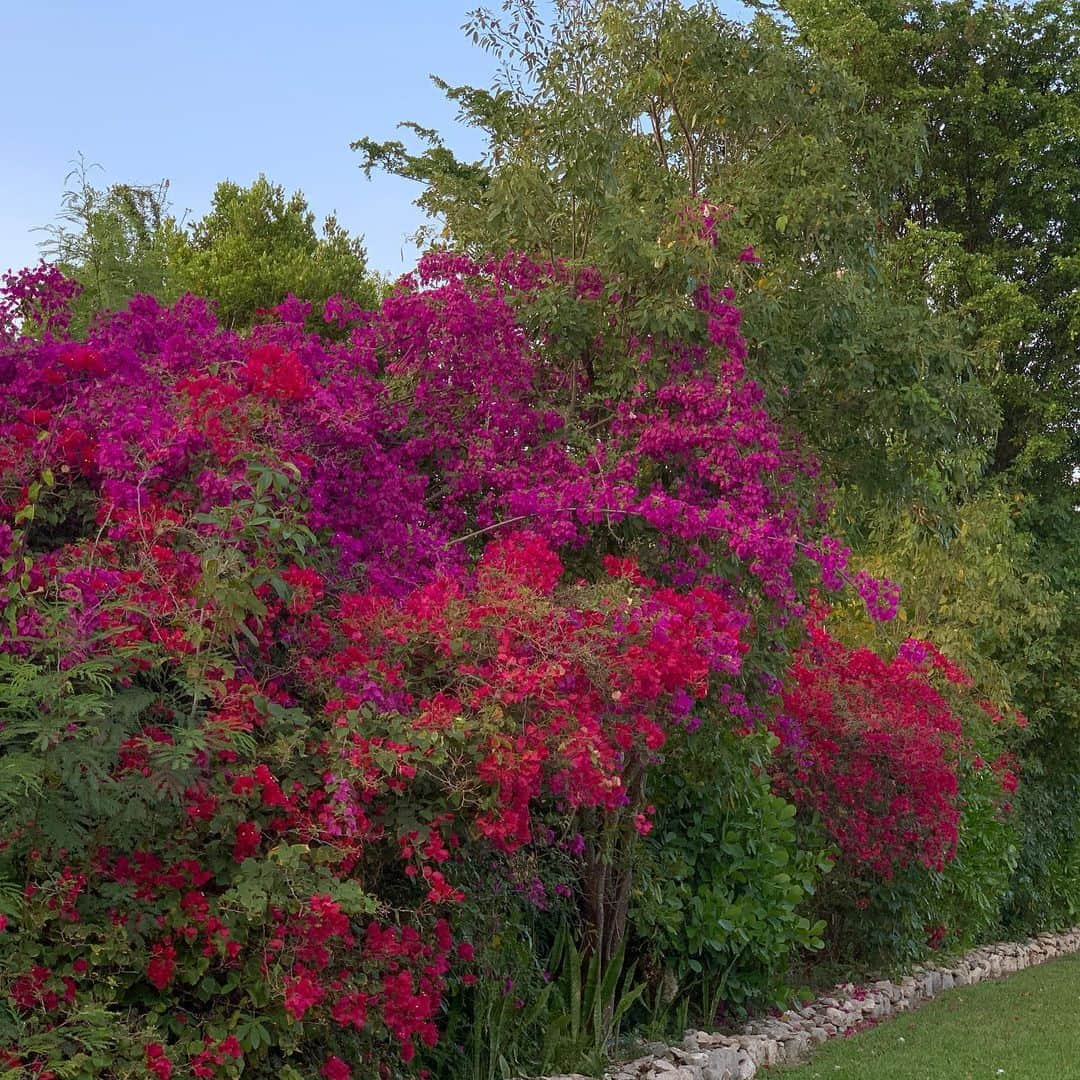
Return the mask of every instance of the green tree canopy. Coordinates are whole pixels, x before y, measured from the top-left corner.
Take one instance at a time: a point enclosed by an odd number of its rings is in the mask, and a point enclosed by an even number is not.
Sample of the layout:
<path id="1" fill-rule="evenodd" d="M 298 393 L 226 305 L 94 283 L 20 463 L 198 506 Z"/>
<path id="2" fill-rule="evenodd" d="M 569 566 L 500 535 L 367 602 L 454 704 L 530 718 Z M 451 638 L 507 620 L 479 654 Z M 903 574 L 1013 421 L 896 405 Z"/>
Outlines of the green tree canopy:
<path id="1" fill-rule="evenodd" d="M 407 124 L 423 145 L 414 153 L 401 141 L 357 140 L 364 170 L 383 168 L 424 185 L 417 203 L 445 225 L 426 238 L 470 252 L 510 250 L 598 265 L 619 288 L 639 298 L 625 332 L 665 329 L 681 315 L 687 294 L 703 277 L 723 285 L 744 251 L 737 285 L 755 352 L 754 373 L 825 460 L 832 477 L 876 498 L 937 500 L 974 479 L 991 444 L 996 418 L 992 402 L 976 380 L 954 323 L 933 314 L 924 295 L 913 298 L 892 279 L 878 249 L 894 194 L 911 176 L 920 133 L 917 122 L 901 124 L 869 107 L 866 86 L 845 65 L 793 44 L 780 24 L 763 15 L 746 27 L 725 19 L 712 2 L 684 6 L 659 0 L 556 2 L 553 23 L 545 25 L 529 0 L 514 0 L 505 18 L 478 11 L 467 30 L 501 59 L 502 72 L 492 89 L 439 84 L 488 143 L 481 161 L 461 162 L 435 131 Z"/>
<path id="2" fill-rule="evenodd" d="M 253 324 L 260 309 L 273 307 L 291 293 L 320 307 L 328 297 L 340 292 L 366 306 L 376 303 L 380 286 L 369 272 L 361 239 L 352 236 L 330 215 L 319 230 L 301 191 L 286 196 L 284 189 L 261 176 L 246 188 L 226 180 L 215 189 L 209 213 L 186 225 L 175 218 L 168 200 L 168 182 L 151 185 L 114 184 L 100 189 L 91 183 L 88 169 L 82 164 L 71 176 L 58 223 L 48 227 L 44 253 L 80 282 L 84 289 L 76 318 L 84 327 L 95 311 L 121 308 L 134 294 L 149 293 L 168 303 L 187 291 L 215 300 L 222 324 L 240 330 Z"/>
<path id="3" fill-rule="evenodd" d="M 215 299 L 222 324 L 235 328 L 251 324 L 259 310 L 277 305 L 290 292 L 317 305 L 339 292 L 367 306 L 376 302 L 378 291 L 367 269 L 365 252 L 360 239 L 353 237 L 330 215 L 319 231 L 301 191 L 286 197 L 284 189 L 261 176 L 247 188 L 225 180 L 215 190 L 210 211 L 176 236 L 170 251 L 170 264 L 181 289 Z"/>
<path id="4" fill-rule="evenodd" d="M 146 293 L 172 300 L 177 294 L 169 266 L 170 241 L 176 227 L 169 214 L 168 181 L 147 185 L 116 183 L 100 189 L 91 183 L 91 167 L 81 157 L 68 177 L 58 221 L 44 228 L 48 238 L 41 246 L 43 254 L 80 283 L 83 289 L 74 311 L 75 327 L 85 327 L 94 311 L 120 308 L 135 294 Z"/>
<path id="5" fill-rule="evenodd" d="M 929 285 L 936 304 L 960 313 L 967 323 L 1003 413 L 992 461 L 995 472 L 1016 471 L 1024 483 L 1072 484 L 1080 459 L 1080 8 L 1074 0 L 1038 0 L 1034 3 L 921 0 L 914 3 L 891 0 L 784 0 L 782 5 L 808 45 L 841 63 L 868 86 L 875 110 L 888 117 L 919 116 L 925 121 L 926 143 L 922 170 L 899 188 L 889 223 L 908 273 Z"/>
<path id="6" fill-rule="evenodd" d="M 782 0 L 802 45 L 829 56 L 868 86 L 868 102 L 882 117 L 921 117 L 926 132 L 921 168 L 895 191 L 885 246 L 896 275 L 913 292 L 927 293 L 935 310 L 954 312 L 1002 416 L 981 494 L 957 513 L 962 526 L 948 552 L 926 545 L 896 521 L 878 523 L 879 548 L 904 568 L 910 610 L 915 618 L 960 651 L 997 667 L 1005 691 L 1033 718 L 1036 736 L 1026 749 L 1023 819 L 1029 824 L 1008 912 L 1019 925 L 1030 925 L 1051 910 L 1068 919 L 1080 860 L 1078 769 L 1080 717 L 1080 518 L 1077 508 L 1080 454 L 1080 6 L 1073 0 L 1037 0 L 1033 3 L 899 0 Z"/>

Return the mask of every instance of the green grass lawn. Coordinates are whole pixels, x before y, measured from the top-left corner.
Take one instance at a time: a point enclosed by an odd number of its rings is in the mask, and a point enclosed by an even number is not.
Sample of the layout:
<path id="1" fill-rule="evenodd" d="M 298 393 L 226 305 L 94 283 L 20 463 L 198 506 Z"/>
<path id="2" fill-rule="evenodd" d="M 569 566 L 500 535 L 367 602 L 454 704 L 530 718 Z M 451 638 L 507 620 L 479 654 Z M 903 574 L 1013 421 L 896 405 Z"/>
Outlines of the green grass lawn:
<path id="1" fill-rule="evenodd" d="M 778 1080 L 978 1080 L 1000 1077 L 1033 1080 L 1080 1080 L 1080 957 L 1068 957 L 1029 969 L 1003 980 L 949 991 L 925 1006 L 849 1038 L 838 1037 L 817 1050 L 808 1064 L 795 1068 L 770 1070 L 764 1076 Z"/>

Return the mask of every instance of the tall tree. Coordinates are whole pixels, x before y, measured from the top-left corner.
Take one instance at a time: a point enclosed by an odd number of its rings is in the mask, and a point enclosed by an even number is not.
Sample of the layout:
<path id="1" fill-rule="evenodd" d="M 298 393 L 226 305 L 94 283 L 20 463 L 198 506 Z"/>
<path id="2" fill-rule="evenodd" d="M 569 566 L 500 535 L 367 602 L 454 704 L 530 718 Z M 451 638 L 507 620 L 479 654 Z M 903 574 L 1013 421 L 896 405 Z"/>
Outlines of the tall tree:
<path id="1" fill-rule="evenodd" d="M 659 0 L 556 2 L 552 24 L 544 24 L 530 0 L 514 0 L 503 19 L 480 10 L 467 28 L 477 42 L 497 54 L 503 69 L 493 89 L 439 85 L 487 139 L 487 152 L 479 162 L 460 162 L 436 132 L 408 124 L 424 145 L 414 153 L 402 141 L 357 140 L 364 170 L 383 168 L 424 185 L 417 203 L 444 224 L 427 238 L 470 252 L 516 250 L 596 265 L 637 301 L 624 331 L 669 327 L 684 314 L 687 294 L 702 279 L 729 281 L 733 262 L 743 259 L 737 284 L 754 353 L 754 373 L 824 458 L 832 476 L 880 499 L 941 501 L 949 489 L 972 481 L 991 440 L 995 417 L 950 321 L 933 317 L 924 300 L 898 292 L 877 249 L 892 195 L 909 177 L 918 145 L 918 124 L 900 125 L 867 107 L 865 86 L 842 65 L 792 45 L 779 24 L 764 16 L 745 27 L 726 19 L 711 2 L 684 6 Z"/>
<path id="2" fill-rule="evenodd" d="M 73 309 L 74 329 L 85 328 L 94 311 L 120 308 L 134 295 L 145 292 L 170 301 L 178 294 L 170 272 L 168 248 L 176 227 L 169 213 L 168 180 L 150 185 L 116 183 L 100 189 L 92 184 L 92 167 L 81 156 L 69 176 L 58 220 L 43 229 L 48 238 L 41 246 L 44 256 L 78 281 L 83 290 Z"/>
<path id="3" fill-rule="evenodd" d="M 1021 483 L 1072 484 L 1080 460 L 1080 16 L 1077 0 L 1039 0 L 1033 3 L 962 0 L 840 0 L 785 0 L 782 5 L 808 44 L 841 63 L 869 86 L 873 107 L 884 116 L 917 115 L 925 120 L 926 145 L 922 170 L 899 189 L 890 221 L 909 271 L 929 284 L 936 302 L 963 314 L 973 335 L 1003 413 L 991 463 L 995 472 L 1015 471 Z"/>
<path id="4" fill-rule="evenodd" d="M 1071 917 L 1080 883 L 1080 599 L 1078 483 L 1080 474 L 1080 6 L 1075 1 L 865 0 L 784 0 L 782 5 L 805 45 L 826 54 L 868 85 L 871 106 L 883 116 L 920 116 L 926 129 L 922 170 L 898 188 L 888 219 L 889 251 L 899 279 L 928 292 L 935 307 L 956 311 L 1002 416 L 979 503 L 1010 509 L 988 533 L 975 503 L 964 511 L 970 528 L 960 545 L 982 534 L 982 598 L 973 603 L 972 560 L 950 559 L 952 581 L 935 590 L 926 619 L 950 622 L 955 637 L 999 667 L 1009 692 L 1037 722 L 1027 753 L 1028 784 L 1021 790 L 1027 831 L 1013 895 L 1008 902 L 1013 919 L 1030 925 L 1052 910 L 1057 918 Z M 927 560 L 907 544 L 913 591 L 927 584 L 916 569 Z M 956 602 L 970 613 L 967 627 Z"/>
<path id="5" fill-rule="evenodd" d="M 122 308 L 132 296 L 145 292 L 169 303 L 186 291 L 215 300 L 222 324 L 240 330 L 253 324 L 261 309 L 273 307 L 291 293 L 319 308 L 331 295 L 341 293 L 367 307 L 375 304 L 381 286 L 368 270 L 363 245 L 330 215 L 318 231 L 313 213 L 299 190 L 286 197 L 284 189 L 261 176 L 246 188 L 226 180 L 216 187 L 209 213 L 187 225 L 174 218 L 168 199 L 168 181 L 153 185 L 114 184 L 104 188 L 95 187 L 83 162 L 70 176 L 59 220 L 45 230 L 49 235 L 42 251 L 84 287 L 75 310 L 75 328 L 84 328 L 96 311 Z"/>
<path id="6" fill-rule="evenodd" d="M 362 240 L 351 236 L 331 215 L 317 231 L 314 216 L 299 190 L 286 197 L 284 189 L 261 176 L 247 188 L 225 180 L 215 190 L 210 211 L 177 237 L 170 251 L 171 266 L 182 289 L 215 299 L 222 324 L 231 327 L 249 326 L 260 310 L 279 304 L 289 292 L 318 306 L 339 292 L 367 306 L 374 304 L 379 292 L 368 270 Z"/>

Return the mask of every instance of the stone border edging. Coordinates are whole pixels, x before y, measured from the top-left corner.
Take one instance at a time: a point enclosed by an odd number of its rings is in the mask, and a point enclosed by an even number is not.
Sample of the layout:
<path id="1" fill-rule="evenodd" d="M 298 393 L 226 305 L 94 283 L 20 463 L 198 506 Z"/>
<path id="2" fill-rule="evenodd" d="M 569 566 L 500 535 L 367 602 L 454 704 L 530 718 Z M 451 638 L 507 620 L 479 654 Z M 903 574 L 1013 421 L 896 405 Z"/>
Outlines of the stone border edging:
<path id="1" fill-rule="evenodd" d="M 774 1065 L 801 1063 L 811 1050 L 828 1040 L 913 1009 L 949 989 L 1007 975 L 1057 957 L 1080 952 L 1080 926 L 1060 933 L 1044 933 L 1021 942 L 1005 942 L 977 947 L 948 967 L 931 964 L 917 965 L 897 982 L 881 980 L 861 988 L 849 982 L 836 987 L 829 995 L 778 1015 L 753 1019 L 735 1034 L 714 1034 L 689 1030 L 680 1046 L 668 1048 L 609 1069 L 604 1080 L 752 1080 L 759 1071 Z M 551 1080 L 589 1080 L 577 1074 L 547 1078 Z"/>

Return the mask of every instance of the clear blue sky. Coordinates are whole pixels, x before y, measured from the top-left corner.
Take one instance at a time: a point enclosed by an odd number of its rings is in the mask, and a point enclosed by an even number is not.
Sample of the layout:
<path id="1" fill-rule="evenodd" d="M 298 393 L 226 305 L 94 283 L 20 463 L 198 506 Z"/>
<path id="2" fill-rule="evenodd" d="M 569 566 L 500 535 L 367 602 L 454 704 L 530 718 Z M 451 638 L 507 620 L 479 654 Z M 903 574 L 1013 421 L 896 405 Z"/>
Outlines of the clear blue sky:
<path id="1" fill-rule="evenodd" d="M 288 190 L 301 189 L 319 218 L 335 210 L 342 224 L 365 237 L 372 268 L 395 273 L 413 261 L 414 248 L 404 239 L 423 219 L 411 204 L 416 186 L 387 176 L 366 182 L 348 143 L 362 136 L 393 137 L 398 120 L 412 119 L 450 134 L 462 154 L 480 154 L 479 136 L 452 123 L 454 112 L 427 78 L 433 72 L 452 82 L 488 82 L 494 63 L 459 32 L 470 0 L 402 0 L 395 2 L 196 0 L 170 5 L 104 0 L 38 0 L 37 4 L 0 0 L 0 64 L 6 100 L 0 155 L 0 270 L 36 262 L 41 235 L 30 231 L 55 219 L 72 161 L 79 152 L 104 167 L 95 183 L 171 181 L 170 196 L 176 211 L 206 212 L 214 185 L 225 177 L 246 184 L 262 172 Z"/>
<path id="2" fill-rule="evenodd" d="M 168 177 L 174 211 L 202 215 L 216 183 L 227 178 L 246 185 L 261 172 L 290 191 L 301 188 L 319 219 L 333 210 L 345 227 L 364 236 L 371 267 L 394 275 L 412 264 L 416 251 L 406 238 L 423 220 L 413 203 L 417 186 L 385 175 L 366 182 L 348 143 L 362 136 L 393 138 L 398 120 L 414 120 L 443 132 L 460 155 L 479 156 L 479 135 L 454 123 L 454 111 L 427 77 L 433 72 L 452 82 L 486 85 L 495 67 L 492 59 L 465 39 L 459 28 L 479 0 L 307 0 L 216 0 L 157 5 L 124 0 L 0 0 L 0 64 L 6 101 L 0 153 L 0 270 L 36 263 L 41 235 L 30 230 L 55 220 L 67 175 L 78 152 L 104 168 L 94 174 L 97 187 L 114 182 L 152 183 Z"/>

